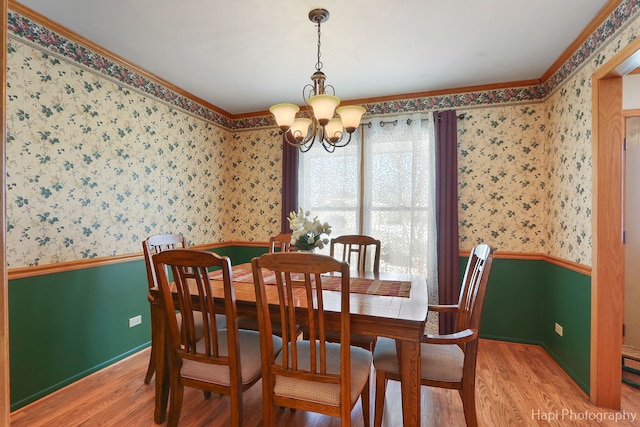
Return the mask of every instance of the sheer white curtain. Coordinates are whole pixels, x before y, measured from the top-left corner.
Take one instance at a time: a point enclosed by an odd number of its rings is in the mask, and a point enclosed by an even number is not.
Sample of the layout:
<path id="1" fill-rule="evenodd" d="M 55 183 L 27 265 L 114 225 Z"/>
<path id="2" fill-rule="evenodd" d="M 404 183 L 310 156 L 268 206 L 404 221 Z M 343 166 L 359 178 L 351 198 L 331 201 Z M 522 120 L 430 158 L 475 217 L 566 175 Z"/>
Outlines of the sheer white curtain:
<path id="1" fill-rule="evenodd" d="M 358 129 L 352 136 L 352 140 L 346 147 L 338 148 L 332 153 L 327 153 L 317 141 L 308 152 L 300 153 L 299 159 L 298 186 L 299 207 L 308 210 L 322 222 L 328 222 L 332 227 L 331 237 L 347 234 L 357 234 L 360 226 L 359 214 L 360 204 L 359 190 L 360 186 L 361 133 Z M 320 253 L 329 253 L 328 247 Z"/>
<path id="2" fill-rule="evenodd" d="M 308 153 L 301 153 L 299 162 L 299 205 L 332 226 L 332 238 L 344 234 L 366 234 L 382 240 L 381 270 L 422 274 L 426 276 L 429 284 L 437 284 L 436 232 L 435 219 L 435 155 L 433 117 L 429 114 L 423 118 L 419 115 L 371 118 L 371 127 L 364 126 L 354 134 L 350 144 L 331 153 L 327 153 L 319 146 L 314 146 Z"/>
<path id="3" fill-rule="evenodd" d="M 410 117 L 404 116 L 389 118 L 385 116 L 382 127 L 379 120 L 372 120 L 371 128 L 365 130 L 364 183 L 363 194 L 364 210 L 364 234 L 372 235 L 384 242 L 381 261 L 381 270 L 423 274 L 429 276 L 436 273 L 435 180 L 435 154 L 433 122 L 432 116 L 422 119 L 418 114 Z"/>

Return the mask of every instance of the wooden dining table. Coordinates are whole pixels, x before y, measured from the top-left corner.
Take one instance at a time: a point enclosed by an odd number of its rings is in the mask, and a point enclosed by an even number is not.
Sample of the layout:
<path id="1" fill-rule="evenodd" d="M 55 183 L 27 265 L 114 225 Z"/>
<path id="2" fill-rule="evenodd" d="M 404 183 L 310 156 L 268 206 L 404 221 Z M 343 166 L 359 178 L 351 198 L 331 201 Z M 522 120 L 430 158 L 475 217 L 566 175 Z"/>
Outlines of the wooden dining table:
<path id="1" fill-rule="evenodd" d="M 400 368 L 403 421 L 404 426 L 420 427 L 420 380 L 421 376 L 420 339 L 424 332 L 428 307 L 428 293 L 424 276 L 385 272 L 378 273 L 351 271 L 350 313 L 351 333 L 392 338 L 396 340 Z M 150 290 L 149 299 L 152 305 L 151 311 L 156 325 L 152 330 L 156 355 L 155 400 L 154 421 L 159 424 L 165 422 L 169 389 L 169 381 L 166 345 L 167 336 L 164 316 L 159 305 L 159 290 L 155 288 Z M 233 267 L 234 285 L 238 317 L 256 319 L 257 311 L 254 286 L 250 273 L 251 264 L 238 264 Z M 323 295 L 326 320 L 336 325 L 340 325 L 340 291 L 324 290 Z M 211 284 L 214 288 L 214 297 L 224 300 L 221 281 L 212 276 Z M 273 292 L 267 291 L 268 299 L 277 303 L 276 287 L 272 286 Z M 404 293 L 385 291 L 400 284 L 404 285 Z M 358 283 L 359 287 L 367 284 L 371 286 L 354 292 L 354 283 Z M 371 288 L 376 288 L 373 294 Z"/>

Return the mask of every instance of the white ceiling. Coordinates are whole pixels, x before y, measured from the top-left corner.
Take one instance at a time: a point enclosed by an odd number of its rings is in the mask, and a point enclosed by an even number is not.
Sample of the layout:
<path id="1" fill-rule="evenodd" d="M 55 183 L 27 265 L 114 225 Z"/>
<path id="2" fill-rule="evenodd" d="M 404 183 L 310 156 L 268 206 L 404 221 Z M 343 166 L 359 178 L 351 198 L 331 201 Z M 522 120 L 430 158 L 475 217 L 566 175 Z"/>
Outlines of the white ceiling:
<path id="1" fill-rule="evenodd" d="M 329 9 L 330 19 L 321 26 L 323 71 L 341 99 L 349 100 L 534 79 L 539 79 L 590 22 L 608 0 L 347 0 L 21 0 L 24 5 L 142 68 L 231 114 L 249 113 L 266 110 L 270 105 L 280 102 L 303 104 L 302 89 L 316 68 L 317 29 L 307 16 L 311 8 Z"/>

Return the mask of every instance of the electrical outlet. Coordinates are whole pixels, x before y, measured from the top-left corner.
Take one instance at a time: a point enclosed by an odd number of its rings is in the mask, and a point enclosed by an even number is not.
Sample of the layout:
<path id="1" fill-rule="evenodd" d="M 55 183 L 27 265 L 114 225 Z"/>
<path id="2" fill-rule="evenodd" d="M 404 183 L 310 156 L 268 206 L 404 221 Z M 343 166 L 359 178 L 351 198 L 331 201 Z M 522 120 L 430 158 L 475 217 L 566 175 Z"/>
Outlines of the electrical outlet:
<path id="1" fill-rule="evenodd" d="M 560 324 L 556 323 L 555 324 L 555 331 L 558 335 L 563 336 L 563 328 Z"/>
<path id="2" fill-rule="evenodd" d="M 136 316 L 129 319 L 129 326 L 130 328 L 141 324 L 142 322 L 141 314 Z"/>

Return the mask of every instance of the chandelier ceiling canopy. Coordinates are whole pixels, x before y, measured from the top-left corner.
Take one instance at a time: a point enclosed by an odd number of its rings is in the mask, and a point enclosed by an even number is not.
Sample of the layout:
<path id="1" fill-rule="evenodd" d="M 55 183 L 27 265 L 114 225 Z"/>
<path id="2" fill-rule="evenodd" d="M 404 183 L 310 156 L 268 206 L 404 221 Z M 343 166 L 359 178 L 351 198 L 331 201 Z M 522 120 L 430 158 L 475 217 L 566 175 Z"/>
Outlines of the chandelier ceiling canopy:
<path id="1" fill-rule="evenodd" d="M 359 127 L 362 116 L 367 110 L 362 106 L 352 105 L 339 107 L 340 99 L 335 96 L 335 89 L 330 85 L 325 85 L 326 75 L 322 72 L 321 51 L 321 24 L 327 21 L 330 13 L 324 9 L 314 9 L 309 12 L 309 20 L 316 24 L 318 37 L 316 70 L 311 77 L 312 84 L 307 84 L 303 89 L 303 99 L 310 117 L 295 117 L 300 109 L 296 104 L 283 103 L 272 106 L 270 110 L 283 133 L 284 140 L 304 152 L 308 151 L 317 139 L 328 152 L 333 152 L 336 147 L 344 147 L 350 142 L 353 132 Z"/>

